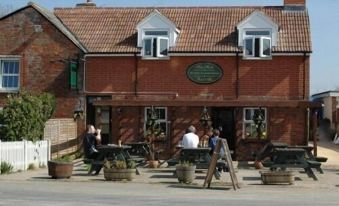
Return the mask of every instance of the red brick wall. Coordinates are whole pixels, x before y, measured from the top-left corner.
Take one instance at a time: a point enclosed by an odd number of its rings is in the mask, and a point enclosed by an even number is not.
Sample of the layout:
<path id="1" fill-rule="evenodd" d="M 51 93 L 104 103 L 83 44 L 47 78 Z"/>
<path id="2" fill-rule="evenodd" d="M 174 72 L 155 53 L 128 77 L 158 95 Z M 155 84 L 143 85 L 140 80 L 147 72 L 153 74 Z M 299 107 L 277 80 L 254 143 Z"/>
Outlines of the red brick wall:
<path id="1" fill-rule="evenodd" d="M 31 7 L 29 7 L 6 18 L 0 21 L 0 55 L 20 55 L 20 87 L 35 92 L 51 92 L 57 97 L 57 108 L 53 118 L 72 118 L 74 107 L 78 100 L 79 94 L 75 91 L 70 91 L 68 81 L 69 76 L 68 69 L 68 63 L 63 60 L 70 59 L 77 59 L 81 52 L 74 44 L 57 29 L 39 13 Z M 84 131 L 84 121 L 78 121 L 78 135 Z M 34 25 L 42 25 L 42 32 L 35 32 Z M 0 102 L 4 102 L 6 94 L 2 93 L 0 97 Z"/>
<path id="2" fill-rule="evenodd" d="M 171 92 L 178 92 L 180 98 L 185 99 L 189 98 L 212 99 L 236 99 L 236 57 L 172 57 L 168 60 L 157 61 L 151 60 L 141 60 L 138 56 L 138 61 L 133 57 L 88 57 L 86 63 L 86 90 L 89 92 L 133 92 L 135 80 L 135 67 L 138 66 L 138 71 L 137 88 L 138 92 L 158 92 L 162 93 Z M 296 100 L 308 97 L 309 80 L 308 63 L 304 72 L 304 57 L 300 56 L 295 56 L 283 57 L 279 56 L 270 61 L 265 60 L 261 61 L 240 60 L 239 65 L 239 97 L 245 99 L 249 98 L 264 99 L 291 99 Z M 221 66 L 223 70 L 223 77 L 218 82 L 208 85 L 201 85 L 194 83 L 187 78 L 186 71 L 190 65 L 200 61 L 206 61 L 213 62 Z"/>
<path id="3" fill-rule="evenodd" d="M 268 117 L 267 121 L 268 123 L 267 127 L 269 140 L 276 141 L 285 142 L 291 145 L 306 145 L 307 135 L 306 128 L 307 122 L 306 109 L 296 108 L 268 108 L 267 111 Z M 243 139 L 243 120 L 242 122 L 243 109 L 238 107 L 236 118 L 236 127 L 237 149 L 236 151 L 238 160 L 242 160 L 255 159 L 252 155 L 259 151 L 267 142 L 267 140 L 253 141 L 255 140 L 247 140 Z"/>
<path id="4" fill-rule="evenodd" d="M 20 80 L 20 87 L 37 92 L 49 91 L 55 94 L 58 99 L 58 107 L 54 117 L 72 117 L 72 113 L 74 109 L 72 106 L 76 101 L 77 94 L 70 92 L 68 81 L 68 64 L 61 61 L 73 58 L 77 58 L 80 52 L 78 48 L 49 22 L 45 18 L 32 8 L 28 8 L 0 21 L 0 27 L 1 31 L 0 36 L 0 55 L 21 55 Z M 34 31 L 34 25 L 41 25 L 44 32 L 38 33 Z"/>

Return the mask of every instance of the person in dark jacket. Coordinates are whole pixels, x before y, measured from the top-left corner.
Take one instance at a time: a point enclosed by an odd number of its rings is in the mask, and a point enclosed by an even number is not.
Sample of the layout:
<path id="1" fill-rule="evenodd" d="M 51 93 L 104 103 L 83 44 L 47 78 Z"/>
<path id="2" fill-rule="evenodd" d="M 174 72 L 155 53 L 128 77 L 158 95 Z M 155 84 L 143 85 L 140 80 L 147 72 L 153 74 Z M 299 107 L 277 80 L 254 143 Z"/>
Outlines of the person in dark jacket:
<path id="1" fill-rule="evenodd" d="M 85 158 L 90 159 L 94 160 L 93 161 L 101 161 L 99 160 L 98 160 L 99 154 L 99 153 L 96 148 L 96 138 L 95 133 L 96 131 L 93 125 L 87 125 L 87 128 L 86 133 L 83 140 L 84 152 Z M 99 174 L 102 167 L 102 165 L 99 165 L 95 164 L 91 166 L 91 171 L 95 170 L 96 171 L 95 173 L 96 175 Z"/>

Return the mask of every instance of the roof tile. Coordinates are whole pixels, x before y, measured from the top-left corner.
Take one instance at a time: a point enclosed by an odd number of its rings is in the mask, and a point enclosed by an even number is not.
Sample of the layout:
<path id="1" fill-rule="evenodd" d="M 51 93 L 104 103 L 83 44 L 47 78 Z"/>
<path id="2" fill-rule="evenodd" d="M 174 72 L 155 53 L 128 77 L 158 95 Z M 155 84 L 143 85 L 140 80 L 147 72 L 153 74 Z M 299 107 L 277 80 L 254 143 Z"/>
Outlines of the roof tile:
<path id="1" fill-rule="evenodd" d="M 278 45 L 273 50 L 273 52 L 311 52 L 311 45 L 309 19 L 307 11 L 284 11 L 283 7 L 181 7 L 177 8 L 156 8 L 159 11 L 173 22 L 181 30 L 175 47 L 171 48 L 169 52 L 238 52 L 242 50 L 237 45 L 237 38 L 236 25 L 247 16 L 256 10 L 263 12 L 279 25 Z M 89 52 L 96 53 L 126 53 L 139 52 L 141 49 L 136 47 L 137 43 L 137 33 L 136 26 L 140 21 L 151 13 L 155 8 L 110 8 L 91 7 L 89 8 L 56 8 L 54 12 L 57 17 L 71 30 L 86 47 Z"/>

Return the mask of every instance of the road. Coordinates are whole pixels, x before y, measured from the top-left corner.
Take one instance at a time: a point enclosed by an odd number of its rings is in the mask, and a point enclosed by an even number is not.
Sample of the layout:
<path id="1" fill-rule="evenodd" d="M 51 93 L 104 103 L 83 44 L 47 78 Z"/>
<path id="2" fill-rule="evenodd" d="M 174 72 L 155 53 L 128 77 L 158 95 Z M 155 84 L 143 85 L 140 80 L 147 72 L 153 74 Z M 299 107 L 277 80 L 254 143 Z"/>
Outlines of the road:
<path id="1" fill-rule="evenodd" d="M 20 205 L 31 206 L 43 206 L 47 205 L 64 206 L 79 205 L 83 206 L 106 205 L 158 205 L 193 205 L 197 206 L 218 205 L 225 205 L 230 206 L 234 205 L 241 206 L 253 205 L 268 206 L 276 205 L 289 206 L 287 205 L 309 206 L 314 205 L 319 206 L 323 205 L 330 206 L 339 205 L 339 189 L 337 185 L 332 188 L 320 188 L 315 191 L 314 188 L 305 188 L 290 186 L 258 186 L 254 185 L 248 186 L 236 191 L 224 188 L 214 189 L 201 189 L 195 186 L 189 187 L 185 187 L 180 185 L 158 184 L 143 184 L 130 182 L 126 183 L 108 182 L 76 182 L 54 181 L 49 180 L 43 181 L 32 180 L 28 181 L 12 181 L 0 180 L 0 206 L 16 206 Z"/>

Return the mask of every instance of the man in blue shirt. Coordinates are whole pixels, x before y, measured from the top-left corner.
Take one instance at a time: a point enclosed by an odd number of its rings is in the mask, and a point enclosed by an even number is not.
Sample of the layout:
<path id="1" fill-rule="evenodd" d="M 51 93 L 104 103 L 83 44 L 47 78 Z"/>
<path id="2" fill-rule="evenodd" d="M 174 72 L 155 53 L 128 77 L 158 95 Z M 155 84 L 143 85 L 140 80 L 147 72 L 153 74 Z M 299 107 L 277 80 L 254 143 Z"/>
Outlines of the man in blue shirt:
<path id="1" fill-rule="evenodd" d="M 218 129 L 214 129 L 213 131 L 213 135 L 210 139 L 209 144 L 209 148 L 210 146 L 212 153 L 215 150 L 218 139 L 220 139 L 219 134 L 220 136 L 220 131 Z M 220 173 L 223 169 L 224 172 L 228 171 L 228 170 L 227 166 L 223 166 L 217 169 Z M 223 157 L 225 153 L 223 149 L 223 148 L 220 149 L 219 158 Z"/>

